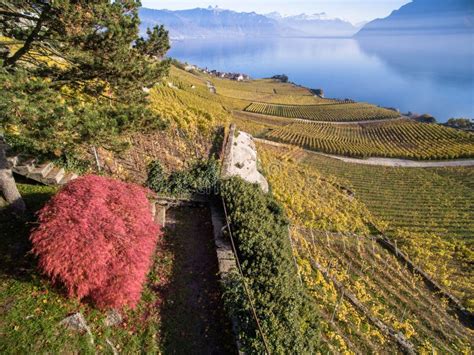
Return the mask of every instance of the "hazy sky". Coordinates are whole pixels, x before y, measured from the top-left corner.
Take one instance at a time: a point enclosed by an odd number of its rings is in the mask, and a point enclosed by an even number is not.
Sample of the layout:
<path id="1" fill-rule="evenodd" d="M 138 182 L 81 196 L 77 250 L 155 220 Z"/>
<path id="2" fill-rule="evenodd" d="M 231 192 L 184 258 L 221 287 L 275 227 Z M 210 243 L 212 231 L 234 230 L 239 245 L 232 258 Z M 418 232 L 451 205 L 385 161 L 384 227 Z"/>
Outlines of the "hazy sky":
<path id="1" fill-rule="evenodd" d="M 274 11 L 278 11 L 284 14 L 299 14 L 304 12 L 310 14 L 314 13 L 325 12 L 332 17 L 339 17 L 347 19 L 354 23 L 372 19 L 389 15 L 392 11 L 411 1 L 412 0 L 142 0 L 143 7 L 159 9 L 169 9 L 173 10 L 212 6 L 217 5 L 222 8 L 249 12 L 254 11 L 258 13 L 266 13 Z"/>

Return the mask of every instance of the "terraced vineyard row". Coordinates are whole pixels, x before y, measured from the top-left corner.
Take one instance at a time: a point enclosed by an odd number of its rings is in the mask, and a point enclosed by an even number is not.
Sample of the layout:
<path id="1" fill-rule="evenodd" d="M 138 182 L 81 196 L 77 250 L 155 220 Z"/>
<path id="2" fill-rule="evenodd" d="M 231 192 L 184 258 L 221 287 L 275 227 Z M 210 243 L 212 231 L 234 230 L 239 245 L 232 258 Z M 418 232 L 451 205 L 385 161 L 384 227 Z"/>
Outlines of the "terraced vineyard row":
<path id="1" fill-rule="evenodd" d="M 400 334 L 412 345 L 417 353 L 432 352 L 448 353 L 465 351 L 473 345 L 468 331 L 452 316 L 439 299 L 424 285 L 422 281 L 409 271 L 391 254 L 379 246 L 372 238 L 349 234 L 337 234 L 294 227 L 291 232 L 301 275 L 316 301 L 322 314 L 334 321 L 327 325 L 345 336 L 341 341 L 350 350 L 363 353 L 397 352 L 397 346 L 393 338 L 379 329 L 369 320 L 368 316 L 375 317 L 389 327 Z M 350 293 L 365 307 L 365 312 L 350 302 L 345 296 Z M 336 280 L 344 289 L 344 294 L 337 290 L 332 280 Z"/>
<path id="2" fill-rule="evenodd" d="M 270 139 L 286 143 L 294 144 L 305 148 L 332 154 L 357 157 L 384 157 L 435 160 L 463 158 L 474 158 L 474 134 L 454 130 L 438 125 L 424 124 L 409 120 L 398 120 L 391 122 L 385 122 L 381 124 L 349 125 L 338 125 L 319 123 L 296 122 L 270 132 L 267 136 Z"/>
<path id="3" fill-rule="evenodd" d="M 261 103 L 252 103 L 244 110 L 249 112 L 291 118 L 297 118 L 315 121 L 340 122 L 345 122 L 364 121 L 386 119 L 397 118 L 401 115 L 394 111 L 382 108 L 372 105 L 364 103 L 348 103 L 336 101 L 322 101 L 321 104 L 313 105 L 280 105 Z"/>
<path id="4" fill-rule="evenodd" d="M 239 90 L 226 87 L 218 87 L 217 90 L 218 95 L 245 100 L 247 101 L 247 107 L 249 102 L 256 101 L 268 103 L 279 104 L 294 104 L 305 105 L 326 104 L 336 102 L 335 100 L 322 99 L 315 96 L 307 95 L 297 95 L 294 93 L 289 92 L 288 94 L 272 93 L 265 93 L 259 92 L 245 91 Z"/>
<path id="5" fill-rule="evenodd" d="M 362 202 L 358 192 L 347 180 L 319 171 L 317 167 L 333 160 L 304 152 L 300 149 L 282 148 L 259 144 L 258 148 L 265 174 L 268 179 L 275 197 L 284 207 L 292 224 L 291 233 L 293 251 L 302 280 L 311 292 L 321 318 L 321 342 L 328 345 L 335 353 L 393 353 L 399 350 L 393 338 L 379 328 L 367 315 L 374 317 L 401 334 L 412 344 L 416 353 L 459 353 L 473 347 L 469 332 L 449 313 L 445 304 L 434 294 L 393 255 L 382 248 L 371 238 L 369 224 L 374 223 L 380 228 L 383 223 L 377 220 Z M 440 266 L 446 256 L 438 255 L 430 259 L 432 265 Z M 366 310 L 352 303 L 347 297 L 348 293 L 353 294 Z M 382 183 L 373 187 L 372 194 L 377 195 L 383 187 Z M 305 161 L 313 157 L 321 158 L 317 165 Z M 450 249 L 435 245 L 435 249 L 448 253 Z M 335 284 L 334 279 L 343 287 L 344 291 Z M 349 171 L 352 165 L 336 161 L 347 166 Z M 469 280 L 464 279 L 465 284 L 469 284 Z M 429 269 L 433 273 L 439 270 Z M 371 167 L 366 167 L 368 173 Z"/>
<path id="6" fill-rule="evenodd" d="M 335 179 L 354 193 L 357 200 L 363 202 L 374 216 L 388 224 L 383 229 L 392 238 L 398 240 L 400 246 L 413 259 L 442 284 L 450 290 L 468 306 L 474 309 L 474 271 L 471 266 L 474 261 L 473 249 L 474 245 L 472 238 L 474 234 L 474 168 L 400 168 L 369 166 L 354 164 L 348 164 L 338 160 L 312 154 L 307 154 L 301 161 L 311 170 L 319 173 L 329 179 Z"/>
<path id="7" fill-rule="evenodd" d="M 209 77 L 219 91 L 219 89 L 225 88 L 242 91 L 257 93 L 261 93 L 285 95 L 304 96 L 309 96 L 314 97 L 314 96 L 309 89 L 289 83 L 283 83 L 269 79 L 263 79 L 237 82 L 233 80 Z"/>

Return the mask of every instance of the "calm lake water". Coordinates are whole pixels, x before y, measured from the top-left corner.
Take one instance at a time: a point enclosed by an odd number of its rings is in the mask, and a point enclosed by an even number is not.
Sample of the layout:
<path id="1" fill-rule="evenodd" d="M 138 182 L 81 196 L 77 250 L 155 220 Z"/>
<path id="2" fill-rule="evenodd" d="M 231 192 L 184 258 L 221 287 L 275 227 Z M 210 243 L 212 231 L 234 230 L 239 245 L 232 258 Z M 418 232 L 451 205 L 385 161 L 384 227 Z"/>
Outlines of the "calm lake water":
<path id="1" fill-rule="evenodd" d="M 261 78 L 283 73 L 287 74 L 292 82 L 312 88 L 323 88 L 326 97 L 348 98 L 400 109 L 403 112 L 430 113 L 440 121 L 445 121 L 451 117 L 467 117 L 474 118 L 474 36 L 447 36 L 445 37 L 423 37 L 383 38 L 358 40 L 354 39 L 258 39 L 232 40 L 226 41 L 209 39 L 200 41 L 181 41 L 173 43 L 170 56 L 199 66 L 222 71 L 240 72 L 248 74 L 255 78 Z"/>

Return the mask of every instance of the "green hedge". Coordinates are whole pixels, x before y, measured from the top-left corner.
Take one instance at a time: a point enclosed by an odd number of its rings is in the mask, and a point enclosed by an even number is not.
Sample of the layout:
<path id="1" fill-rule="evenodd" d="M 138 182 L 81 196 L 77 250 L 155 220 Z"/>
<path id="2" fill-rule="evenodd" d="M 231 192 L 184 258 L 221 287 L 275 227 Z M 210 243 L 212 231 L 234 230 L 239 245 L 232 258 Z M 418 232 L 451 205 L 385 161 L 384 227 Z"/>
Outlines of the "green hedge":
<path id="1" fill-rule="evenodd" d="M 208 160 L 199 160 L 192 162 L 187 170 L 173 172 L 167 175 L 159 161 L 154 161 L 148 165 L 148 171 L 147 186 L 152 190 L 158 193 L 173 195 L 180 195 L 190 193 L 196 193 L 208 195 L 215 195 L 219 179 L 219 163 L 216 159 L 212 158 Z"/>
<path id="2" fill-rule="evenodd" d="M 308 294 L 297 278 L 297 271 L 293 261 L 291 247 L 288 235 L 288 222 L 281 208 L 269 194 L 264 194 L 258 186 L 247 183 L 238 177 L 222 182 L 221 193 L 224 198 L 245 279 L 252 292 L 258 316 L 272 354 L 294 353 L 299 354 L 316 353 L 319 335 L 318 320 L 314 306 Z M 244 351 L 250 353 L 263 353 L 265 349 L 262 339 L 258 333 L 241 281 L 238 276 L 234 276 L 226 283 L 225 302 L 233 317 L 238 319 L 240 339 Z"/>

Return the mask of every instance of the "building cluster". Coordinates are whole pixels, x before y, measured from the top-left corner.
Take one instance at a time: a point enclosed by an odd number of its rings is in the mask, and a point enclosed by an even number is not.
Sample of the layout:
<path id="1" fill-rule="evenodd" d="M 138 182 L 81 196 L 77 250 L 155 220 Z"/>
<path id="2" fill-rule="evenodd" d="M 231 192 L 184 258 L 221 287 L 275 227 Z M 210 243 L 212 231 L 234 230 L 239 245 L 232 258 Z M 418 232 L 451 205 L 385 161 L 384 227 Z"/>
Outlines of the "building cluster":
<path id="1" fill-rule="evenodd" d="M 221 72 L 216 70 L 210 70 L 207 68 L 203 69 L 196 67 L 198 66 L 191 65 L 187 65 L 185 68 L 186 71 L 199 71 L 209 75 L 221 78 L 238 81 L 246 81 L 251 79 L 249 75 L 245 74 L 239 73 Z"/>

